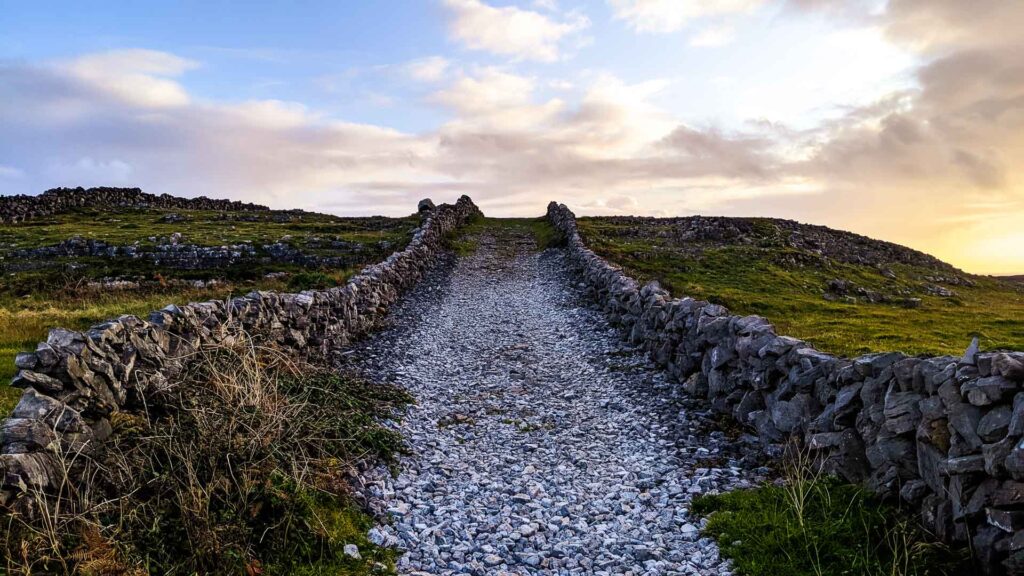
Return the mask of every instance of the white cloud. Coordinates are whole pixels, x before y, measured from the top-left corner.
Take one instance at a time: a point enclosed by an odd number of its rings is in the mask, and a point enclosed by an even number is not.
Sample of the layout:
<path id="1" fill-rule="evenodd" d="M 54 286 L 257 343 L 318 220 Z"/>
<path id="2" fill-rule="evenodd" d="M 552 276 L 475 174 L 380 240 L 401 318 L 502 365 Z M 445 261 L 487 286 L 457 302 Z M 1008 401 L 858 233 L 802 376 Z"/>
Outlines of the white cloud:
<path id="1" fill-rule="evenodd" d="M 733 42 L 735 38 L 735 29 L 730 26 L 716 26 L 707 28 L 694 35 L 690 40 L 690 45 L 696 47 L 719 47 L 727 45 Z"/>
<path id="2" fill-rule="evenodd" d="M 141 106 L 159 108 L 185 105 L 190 101 L 185 89 L 169 78 L 178 76 L 186 71 L 197 67 L 196 63 L 167 53 L 150 50 L 133 49 L 112 51 L 88 55 L 55 64 L 80 79 L 87 81 L 129 103 Z"/>
<path id="3" fill-rule="evenodd" d="M 84 157 L 72 162 L 53 162 L 47 172 L 55 179 L 73 186 L 90 186 L 108 184 L 126 184 L 133 171 L 129 164 L 119 159 L 114 159 L 103 161 L 96 160 L 91 157 Z"/>
<path id="4" fill-rule="evenodd" d="M 576 103 L 541 96 L 547 82 L 495 66 L 456 71 L 431 100 L 451 111 L 453 118 L 432 130 L 411 134 L 379 126 L 335 121 L 321 112 L 292 102 L 261 100 L 236 103 L 209 103 L 187 97 L 177 106 L 153 107 L 149 100 L 128 101 L 107 89 L 106 76 L 83 77 L 63 67 L 0 64 L 0 149 L 14 150 L 9 162 L 38 177 L 25 179 L 27 186 L 131 184 L 156 192 L 238 198 L 284 207 L 343 210 L 349 213 L 407 213 L 419 197 L 432 194 L 441 202 L 469 192 L 489 213 L 536 213 L 550 198 L 582 202 L 598 190 L 609 200 L 608 209 L 626 209 L 632 196 L 643 206 L 647 191 L 675 194 L 712 178 L 726 188 L 746 179 L 769 181 L 775 159 L 759 139 L 689 128 L 683 133 L 677 121 L 649 101 L 669 84 L 664 79 L 630 85 L 606 73 L 577 88 L 582 95 Z M 87 113 L 61 112 L 67 106 Z"/>
<path id="5" fill-rule="evenodd" d="M 576 13 L 566 14 L 559 20 L 534 11 L 526 10 L 513 6 L 495 7 L 478 0 L 443 0 L 452 17 L 449 27 L 450 36 L 470 49 L 485 51 L 519 60 L 531 60 L 551 62 L 559 59 L 561 42 L 587 28 L 590 23 L 586 17 Z"/>
<path id="6" fill-rule="evenodd" d="M 435 101 L 448 105 L 462 113 L 471 115 L 483 112 L 490 112 L 501 108 L 520 106 L 528 104 L 535 89 L 536 83 L 535 79 L 505 72 L 495 67 L 486 67 L 478 70 L 474 75 L 463 75 L 449 87 L 434 95 Z"/>
<path id="7" fill-rule="evenodd" d="M 761 6 L 766 0 L 608 0 L 617 18 L 625 21 L 634 31 L 642 33 L 668 33 L 680 30 L 691 21 L 701 18 L 749 13 Z"/>
<path id="8" fill-rule="evenodd" d="M 0 165 L 0 178 L 7 178 L 12 179 L 19 178 L 23 178 L 25 175 L 23 171 L 19 169 L 10 166 Z"/>
<path id="9" fill-rule="evenodd" d="M 410 62 L 405 65 L 405 69 L 408 75 L 413 79 L 417 81 L 430 83 L 437 82 L 443 79 L 451 66 L 451 62 L 446 58 L 439 56 L 433 56 L 415 60 Z"/>

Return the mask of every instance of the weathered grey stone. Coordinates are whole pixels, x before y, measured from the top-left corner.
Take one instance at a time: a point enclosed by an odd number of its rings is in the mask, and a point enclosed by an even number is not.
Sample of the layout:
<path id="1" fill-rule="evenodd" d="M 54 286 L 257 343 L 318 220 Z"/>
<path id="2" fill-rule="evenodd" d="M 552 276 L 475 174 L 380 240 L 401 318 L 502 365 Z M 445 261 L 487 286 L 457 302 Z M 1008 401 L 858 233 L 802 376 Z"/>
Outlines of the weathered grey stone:
<path id="1" fill-rule="evenodd" d="M 12 417 L 5 419 L 0 427 L 0 436 L 2 436 L 2 445 L 4 454 L 21 454 L 44 450 L 57 440 L 54 430 L 43 421 L 37 419 Z"/>
<path id="2" fill-rule="evenodd" d="M 990 508 L 986 510 L 988 523 L 1006 532 L 1011 533 L 1024 529 L 1024 510 L 1010 510 Z"/>
<path id="3" fill-rule="evenodd" d="M 18 388 L 26 388 L 31 387 L 41 392 L 48 393 L 54 393 L 61 392 L 64 388 L 64 384 L 59 380 L 48 375 L 28 370 L 20 370 L 12 380 L 11 385 Z"/>
<path id="4" fill-rule="evenodd" d="M 929 493 L 929 487 L 927 483 L 921 480 L 911 480 L 904 484 L 900 491 L 900 496 L 903 501 L 912 504 L 917 504 Z"/>
<path id="5" fill-rule="evenodd" d="M 989 376 L 964 383 L 961 388 L 961 393 L 972 404 L 978 406 L 986 406 L 1001 401 L 1005 396 L 1016 392 L 1020 390 L 1020 385 L 1001 376 Z"/>
<path id="6" fill-rule="evenodd" d="M 992 359 L 992 372 L 1005 378 L 1016 381 L 1024 381 L 1024 354 L 1018 353 L 996 353 Z"/>
<path id="7" fill-rule="evenodd" d="M 979 422 L 978 427 L 978 434 L 981 439 L 986 442 L 993 442 L 1006 436 L 1012 415 L 1012 408 L 1007 405 L 1001 405 L 995 407 L 984 415 Z"/>
<path id="8" fill-rule="evenodd" d="M 1020 392 L 1015 395 L 1012 408 L 1012 414 L 1007 433 L 1013 436 L 1019 436 L 1024 435 L 1024 392 Z"/>
<path id="9" fill-rule="evenodd" d="M 1024 480 L 1024 440 L 1018 440 L 1015 447 L 1011 451 L 1005 460 L 1004 465 L 1007 470 L 1015 480 Z"/>
<path id="10" fill-rule="evenodd" d="M 974 337 L 960 360 L 961 364 L 970 365 L 974 365 L 979 351 L 979 338 Z"/>
<path id="11" fill-rule="evenodd" d="M 35 369 L 39 363 L 37 355 L 33 353 L 24 352 L 22 353 L 18 353 L 15 358 L 15 365 L 18 369 L 31 370 Z"/>
<path id="12" fill-rule="evenodd" d="M 957 433 L 971 450 L 979 449 L 984 442 L 977 433 L 978 427 L 982 417 L 982 413 L 979 407 L 967 404 L 957 404 L 950 407 L 949 416 L 949 424 Z"/>
<path id="13" fill-rule="evenodd" d="M 770 409 L 772 422 L 777 429 L 783 433 L 788 433 L 796 431 L 800 429 L 804 421 L 809 418 L 810 413 L 811 399 L 808 394 L 797 394 L 793 399 L 788 401 L 782 400 L 776 402 Z"/>
<path id="14" fill-rule="evenodd" d="M 1017 444 L 1017 440 L 1013 438 L 1008 437 L 993 443 L 984 445 L 982 449 L 982 453 L 985 460 L 985 469 L 986 473 L 993 477 L 1000 477 L 1006 475 L 1005 464 L 1006 459 Z"/>
<path id="15" fill-rule="evenodd" d="M 884 409 L 885 425 L 893 434 L 903 434 L 916 429 L 921 416 L 918 406 L 922 398 L 920 394 L 913 392 L 896 392 L 891 388 L 885 399 Z"/>
<path id="16" fill-rule="evenodd" d="M 84 420 L 78 412 L 60 401 L 40 393 L 30 387 L 21 397 L 11 414 L 12 418 L 28 419 L 37 420 L 60 432 L 79 433 L 84 432 L 87 426 Z"/>
<path id="17" fill-rule="evenodd" d="M 946 454 L 935 446 L 928 443 L 919 441 L 916 445 L 918 472 L 919 476 L 929 487 L 935 494 L 944 494 L 946 490 L 946 482 L 940 471 L 941 467 L 946 461 Z"/>
<path id="18" fill-rule="evenodd" d="M 892 367 L 894 375 L 900 390 L 905 392 L 916 391 L 922 388 L 923 380 L 921 385 L 915 386 L 915 378 L 921 379 L 920 373 L 918 369 L 921 360 L 917 358 L 905 358 L 894 363 Z"/>
<path id="19" fill-rule="evenodd" d="M 1006 480 L 1001 482 L 993 494 L 992 499 L 992 505 L 998 507 L 1018 507 L 1024 500 L 1024 482 L 1010 480 Z"/>
<path id="20" fill-rule="evenodd" d="M 877 376 L 885 369 L 890 367 L 896 362 L 904 358 L 903 354 L 895 352 L 890 353 L 869 354 L 855 359 L 853 363 L 854 368 L 861 374 L 865 376 Z"/>
<path id="21" fill-rule="evenodd" d="M 826 473 L 836 475 L 849 482 L 860 482 L 867 478 L 869 471 L 863 444 L 859 436 L 852 430 L 847 429 L 842 431 L 816 434 L 809 437 L 808 444 L 809 449 L 820 452 L 818 459 L 822 462 L 821 469 Z"/>
<path id="22" fill-rule="evenodd" d="M 949 459 L 940 465 L 940 473 L 944 474 L 948 476 L 976 472 L 984 471 L 984 456 L 980 455 L 963 456 Z"/>

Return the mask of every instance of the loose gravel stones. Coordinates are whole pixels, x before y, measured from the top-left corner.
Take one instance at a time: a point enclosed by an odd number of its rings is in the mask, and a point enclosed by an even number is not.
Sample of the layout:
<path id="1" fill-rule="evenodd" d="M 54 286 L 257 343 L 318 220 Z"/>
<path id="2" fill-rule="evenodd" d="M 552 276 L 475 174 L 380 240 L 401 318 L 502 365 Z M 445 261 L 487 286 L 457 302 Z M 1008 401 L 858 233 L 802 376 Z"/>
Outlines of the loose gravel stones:
<path id="1" fill-rule="evenodd" d="M 744 440 L 729 442 L 721 432 L 706 433 L 709 415 L 694 409 L 645 357 L 621 344 L 621 335 L 582 302 L 559 251 L 535 252 L 532 238 L 503 229 L 480 236 L 477 251 L 422 282 L 392 313 L 392 327 L 361 344 L 348 358 L 372 377 L 404 385 L 418 400 L 399 425 L 413 454 L 402 460 L 397 478 L 379 470 L 366 480 L 374 508 L 391 517 L 373 530 L 374 542 L 396 545 L 405 552 L 398 564 L 402 574 L 601 574 L 661 575 L 729 574 L 714 542 L 699 536 L 702 521 L 688 512 L 693 495 L 751 485 L 759 479 Z"/>

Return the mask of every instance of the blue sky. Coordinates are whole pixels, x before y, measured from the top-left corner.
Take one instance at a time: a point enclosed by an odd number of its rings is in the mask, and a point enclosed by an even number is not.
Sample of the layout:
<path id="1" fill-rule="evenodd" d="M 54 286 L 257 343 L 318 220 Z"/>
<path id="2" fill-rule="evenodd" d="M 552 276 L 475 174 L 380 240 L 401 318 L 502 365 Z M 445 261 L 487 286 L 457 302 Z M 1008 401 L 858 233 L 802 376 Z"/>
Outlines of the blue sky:
<path id="1" fill-rule="evenodd" d="M 1024 77 L 1017 62 L 1024 8 L 998 0 L 966 4 L 953 0 L 434 0 L 354 2 L 35 2 L 0 1 L 0 172 L 0 193 L 35 193 L 56 185 L 134 185 L 153 192 L 227 197 L 341 213 L 405 213 L 424 195 L 443 202 L 469 192 L 490 215 L 537 215 L 549 199 L 561 199 L 581 213 L 750 214 L 789 217 L 843 227 L 924 248 L 970 269 L 994 272 L 1024 270 L 1024 237 L 1015 223 L 1024 211 L 1018 168 L 1024 154 L 1016 96 L 1024 94 Z"/>

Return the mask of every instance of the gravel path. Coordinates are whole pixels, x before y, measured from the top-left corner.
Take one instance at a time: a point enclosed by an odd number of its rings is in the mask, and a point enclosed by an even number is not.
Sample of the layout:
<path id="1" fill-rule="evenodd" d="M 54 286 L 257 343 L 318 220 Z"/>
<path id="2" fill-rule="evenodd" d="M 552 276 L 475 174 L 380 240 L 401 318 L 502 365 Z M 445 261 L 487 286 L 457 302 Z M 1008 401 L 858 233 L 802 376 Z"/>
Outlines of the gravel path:
<path id="1" fill-rule="evenodd" d="M 699 536 L 700 521 L 688 514 L 689 502 L 694 494 L 749 485 L 759 479 L 738 462 L 740 442 L 728 442 L 721 432 L 705 433 L 709 416 L 689 407 L 645 357 L 623 347 L 618 333 L 580 299 L 559 251 L 535 252 L 533 239 L 521 230 L 505 227 L 482 233 L 477 251 L 427 279 L 391 313 L 393 326 L 360 345 L 349 357 L 373 377 L 404 385 L 418 400 L 400 426 L 414 455 L 404 459 L 397 479 L 382 473 L 368 485 L 376 507 L 389 511 L 394 522 L 371 531 L 371 538 L 406 550 L 399 564 L 401 574 L 729 574 L 713 542 Z"/>

